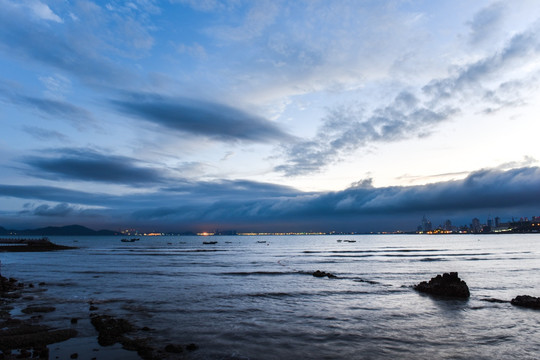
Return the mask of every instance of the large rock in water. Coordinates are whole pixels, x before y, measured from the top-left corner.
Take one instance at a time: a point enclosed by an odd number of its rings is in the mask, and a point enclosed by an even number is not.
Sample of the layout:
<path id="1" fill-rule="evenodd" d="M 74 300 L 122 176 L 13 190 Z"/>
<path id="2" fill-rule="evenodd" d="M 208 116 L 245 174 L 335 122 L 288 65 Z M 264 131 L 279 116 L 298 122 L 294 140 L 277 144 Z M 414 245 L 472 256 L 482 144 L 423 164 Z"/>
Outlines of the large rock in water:
<path id="1" fill-rule="evenodd" d="M 444 273 L 442 276 L 438 275 L 430 280 L 429 282 L 424 281 L 414 286 L 415 290 L 426 293 L 439 296 L 459 298 L 469 298 L 470 296 L 469 288 L 465 282 L 459 278 L 457 272 L 453 272 L 449 273 Z"/>
<path id="2" fill-rule="evenodd" d="M 535 297 L 527 295 L 521 295 L 511 300 L 511 304 L 517 306 L 528 307 L 526 308 L 540 309 L 540 297 Z"/>

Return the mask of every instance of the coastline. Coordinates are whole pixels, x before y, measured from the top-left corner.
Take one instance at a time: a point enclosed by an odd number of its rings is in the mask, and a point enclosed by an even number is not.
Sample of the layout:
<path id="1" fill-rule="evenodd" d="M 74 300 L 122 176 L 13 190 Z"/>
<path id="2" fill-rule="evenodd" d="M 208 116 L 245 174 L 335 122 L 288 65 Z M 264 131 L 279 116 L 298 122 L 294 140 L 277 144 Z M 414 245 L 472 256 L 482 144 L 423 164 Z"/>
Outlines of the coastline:
<path id="1" fill-rule="evenodd" d="M 147 327 L 138 328 L 127 320 L 100 310 L 100 302 L 92 300 L 86 302 L 87 316 L 81 317 L 80 311 L 77 317 L 73 317 L 62 302 L 54 303 L 41 295 L 47 292 L 47 283 L 23 283 L 12 277 L 6 277 L 0 274 L 0 359 L 38 358 L 43 359 L 78 359 L 76 358 L 111 360 L 119 358 L 129 360 L 141 359 L 158 360 L 185 358 L 186 354 L 199 348 L 194 344 L 183 345 L 179 344 L 158 345 L 151 335 L 151 329 Z M 76 247 L 54 244 L 46 238 L 36 239 L 0 239 L 0 252 L 41 252 L 76 249 Z"/>
<path id="2" fill-rule="evenodd" d="M 76 318 L 62 312 L 61 304 L 47 302 L 39 295 L 47 291 L 46 282 L 35 285 L 31 283 L 22 283 L 15 279 L 0 275 L 0 330 L 0 359 L 38 358 L 43 359 L 78 359 L 76 358 L 111 360 L 120 358 L 130 360 L 130 359 L 159 360 L 186 358 L 189 353 L 199 349 L 196 344 L 157 344 L 151 335 L 152 329 L 146 327 L 138 328 L 128 320 L 100 312 L 99 302 L 88 301 L 88 318 Z M 47 314 L 56 313 L 56 319 L 50 319 Z M 62 319 L 59 323 L 58 316 Z"/>

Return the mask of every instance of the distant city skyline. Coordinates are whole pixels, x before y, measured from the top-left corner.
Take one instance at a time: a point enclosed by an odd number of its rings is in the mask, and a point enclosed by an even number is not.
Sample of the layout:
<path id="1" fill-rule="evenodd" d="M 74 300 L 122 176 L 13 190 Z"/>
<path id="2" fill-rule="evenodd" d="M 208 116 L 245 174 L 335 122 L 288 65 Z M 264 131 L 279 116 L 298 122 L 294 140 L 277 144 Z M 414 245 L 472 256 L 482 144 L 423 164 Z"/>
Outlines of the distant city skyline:
<path id="1" fill-rule="evenodd" d="M 337 0 L 333 1 L 155 0 L 112 1 L 0 0 L 0 226 L 13 227 L 79 224 L 93 228 L 133 227 L 146 231 L 237 229 L 241 231 L 351 231 L 372 232 L 414 229 L 423 215 L 462 225 L 477 216 L 496 214 L 503 219 L 535 213 L 540 205 L 540 149 L 538 145 L 540 102 L 540 8 L 535 0 L 373 1 Z"/>

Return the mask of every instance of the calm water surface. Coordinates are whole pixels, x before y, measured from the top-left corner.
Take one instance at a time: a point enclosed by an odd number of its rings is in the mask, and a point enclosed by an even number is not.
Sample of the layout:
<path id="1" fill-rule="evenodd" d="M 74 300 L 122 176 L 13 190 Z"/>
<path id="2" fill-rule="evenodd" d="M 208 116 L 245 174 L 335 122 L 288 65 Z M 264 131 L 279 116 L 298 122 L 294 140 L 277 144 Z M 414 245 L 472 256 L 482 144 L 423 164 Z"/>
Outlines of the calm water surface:
<path id="1" fill-rule="evenodd" d="M 509 304 L 485 301 L 494 298 L 508 300 L 522 293 L 540 297 L 540 234 L 520 235 L 480 235 L 436 236 L 399 235 L 223 237 L 144 237 L 137 243 L 121 243 L 119 237 L 52 237 L 55 243 L 79 246 L 77 250 L 43 253 L 18 253 L 0 254 L 3 275 L 16 277 L 24 282 L 47 282 L 47 289 L 37 300 L 56 302 L 58 311 L 49 315 L 49 321 L 63 322 L 72 317 L 88 318 L 88 300 L 97 302 L 101 312 L 125 317 L 139 326 L 153 328 L 152 336 L 161 343 L 197 343 L 201 348 L 188 356 L 195 359 L 364 359 L 408 358 L 421 359 L 536 359 L 540 358 L 540 311 L 517 308 Z M 471 297 L 468 301 L 435 299 L 411 290 L 412 285 L 441 273 L 455 271 L 470 285 Z M 339 279 L 315 278 L 310 274 L 317 269 L 338 275 Z M 81 338 L 96 336 L 90 326 L 85 330 L 83 322 Z M 203 245 L 203 240 L 219 241 L 214 245 Z"/>

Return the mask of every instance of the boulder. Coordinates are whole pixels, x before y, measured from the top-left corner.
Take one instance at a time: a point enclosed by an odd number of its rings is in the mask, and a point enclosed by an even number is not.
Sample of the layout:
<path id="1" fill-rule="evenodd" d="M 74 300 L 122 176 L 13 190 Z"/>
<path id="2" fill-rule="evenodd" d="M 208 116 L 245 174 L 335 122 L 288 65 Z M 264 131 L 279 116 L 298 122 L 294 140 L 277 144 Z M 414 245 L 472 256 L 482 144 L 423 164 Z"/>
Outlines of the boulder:
<path id="1" fill-rule="evenodd" d="M 182 353 L 183 351 L 183 349 L 181 345 L 169 344 L 165 347 L 165 351 L 171 353 Z"/>
<path id="2" fill-rule="evenodd" d="M 459 278 L 457 272 L 453 272 L 449 273 L 444 273 L 442 276 L 438 275 L 430 280 L 429 282 L 424 281 L 414 286 L 414 289 L 421 292 L 444 297 L 463 298 L 469 298 L 470 296 L 469 288 L 465 282 Z"/>
<path id="3" fill-rule="evenodd" d="M 96 315 L 90 318 L 92 324 L 98 332 L 98 343 L 102 346 L 109 346 L 114 344 L 118 342 L 122 339 L 122 335 L 133 330 L 133 326 L 125 319 L 118 319 L 111 316 L 105 315 Z"/>
<path id="4" fill-rule="evenodd" d="M 535 297 L 527 295 L 521 295 L 511 300 L 511 304 L 516 306 L 527 307 L 527 308 L 540 309 L 540 297 Z"/>
<path id="5" fill-rule="evenodd" d="M 314 277 L 318 277 L 320 278 L 325 277 L 332 278 L 336 278 L 338 277 L 330 273 L 325 272 L 318 270 L 317 270 L 312 274 Z"/>

